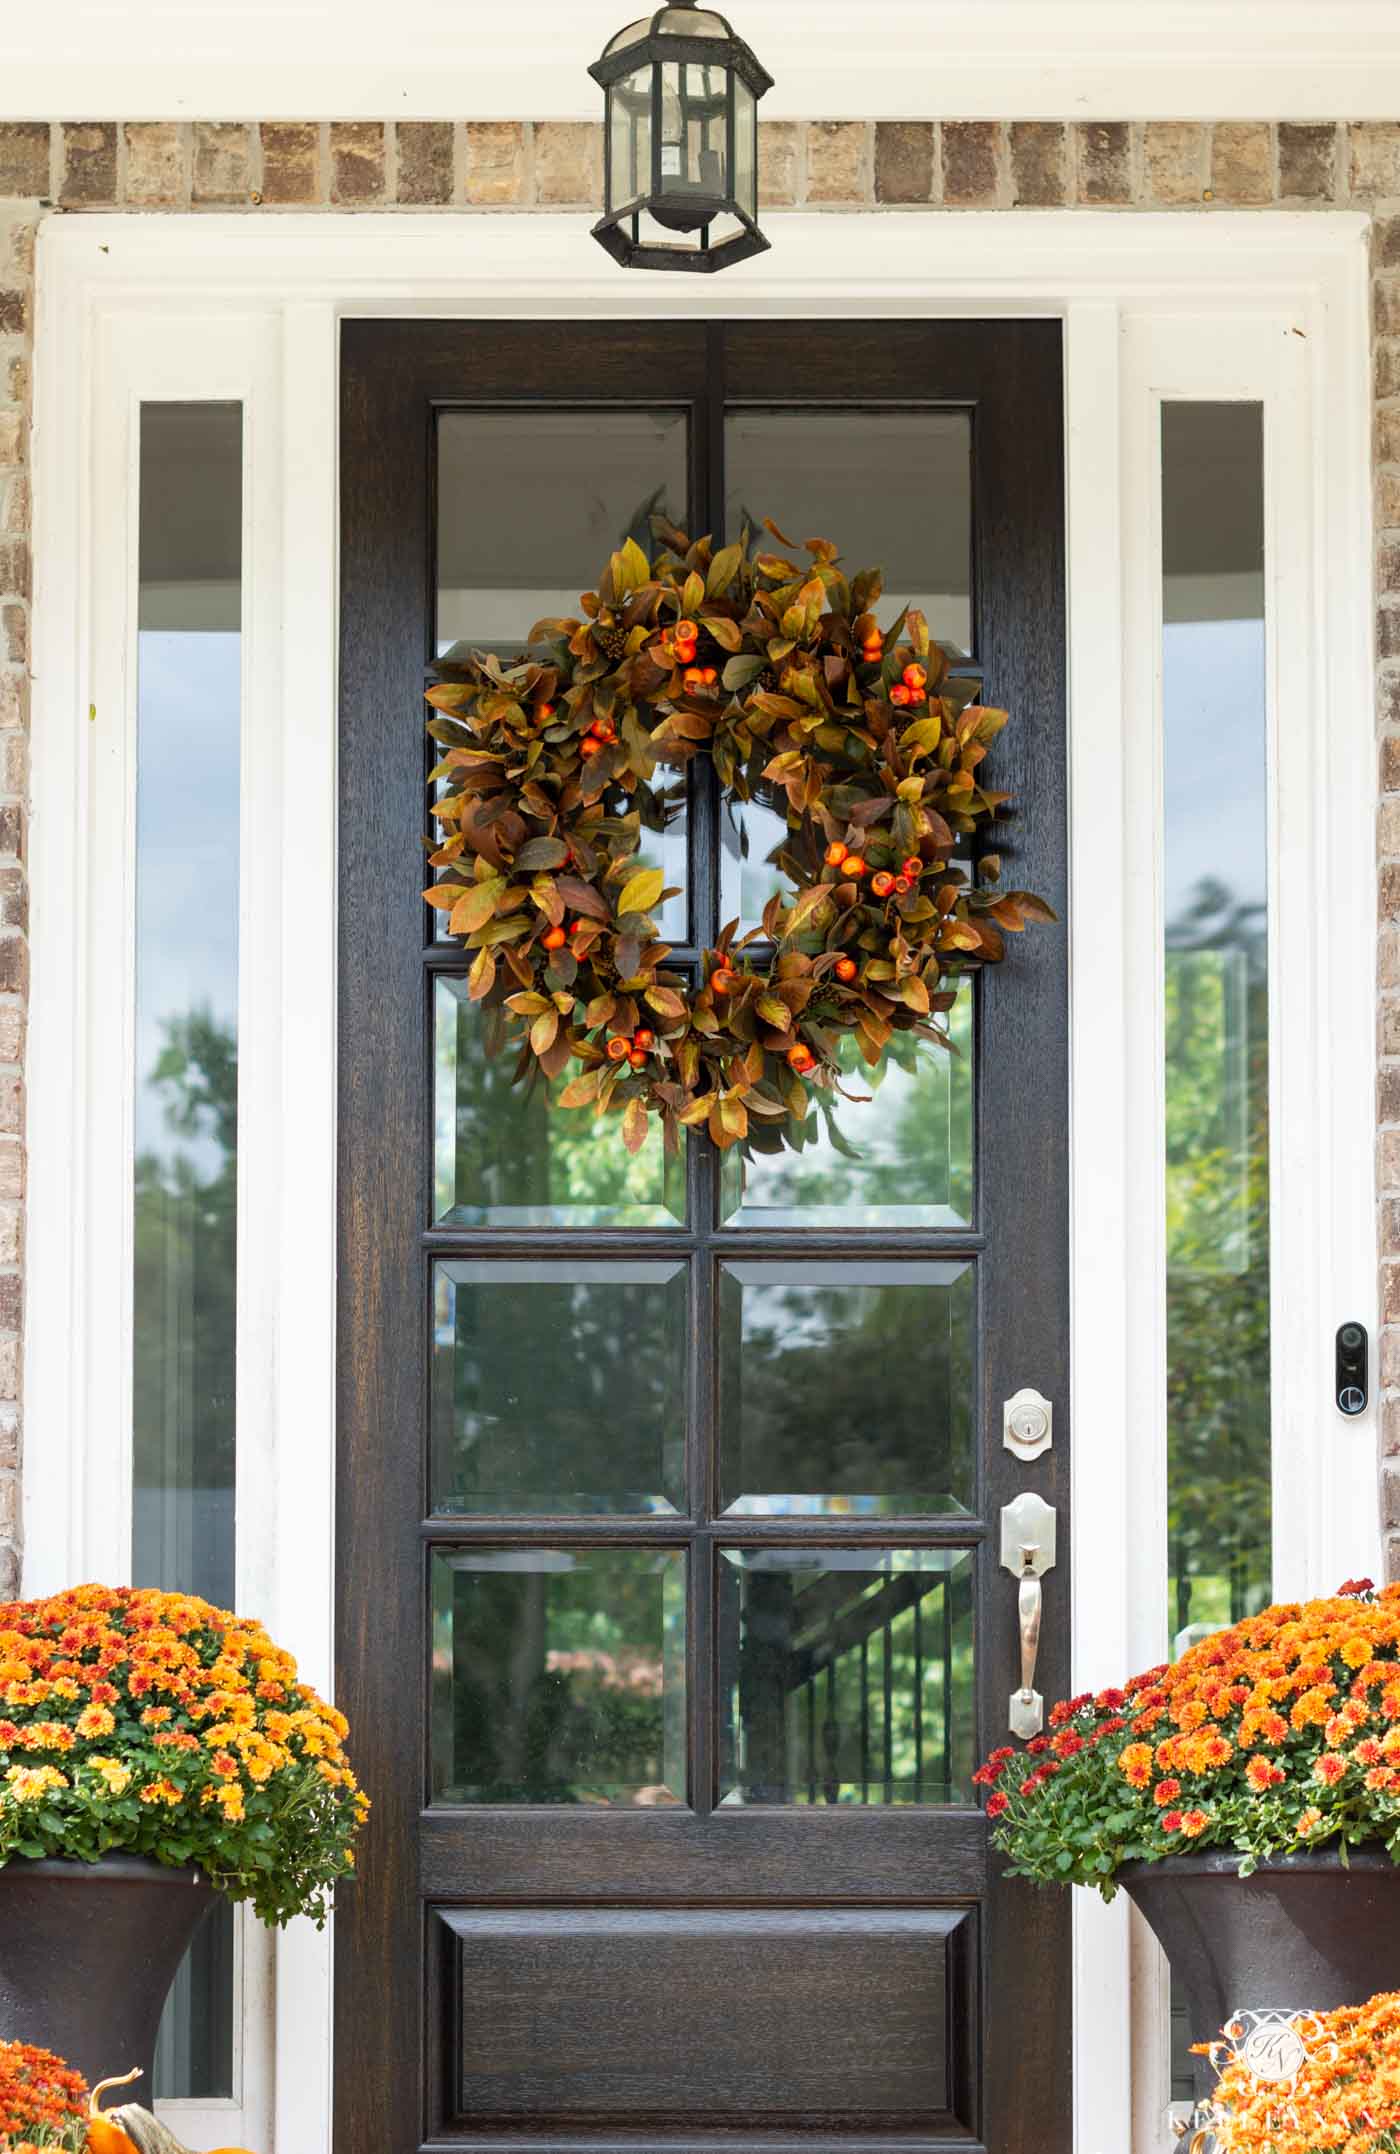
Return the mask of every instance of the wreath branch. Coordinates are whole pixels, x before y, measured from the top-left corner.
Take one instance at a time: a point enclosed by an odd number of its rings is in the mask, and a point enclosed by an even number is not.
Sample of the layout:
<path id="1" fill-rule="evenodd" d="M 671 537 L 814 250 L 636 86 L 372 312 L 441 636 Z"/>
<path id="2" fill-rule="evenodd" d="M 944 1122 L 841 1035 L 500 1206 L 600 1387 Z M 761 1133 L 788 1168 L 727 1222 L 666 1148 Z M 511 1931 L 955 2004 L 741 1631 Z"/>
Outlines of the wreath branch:
<path id="1" fill-rule="evenodd" d="M 744 544 L 715 549 L 662 522 L 654 560 L 631 540 L 610 559 L 580 618 L 542 620 L 531 633 L 550 659 L 471 653 L 433 667 L 428 731 L 444 752 L 432 773 L 438 879 L 424 894 L 472 953 L 468 993 L 500 1017 L 521 1050 L 515 1077 L 564 1078 L 557 1104 L 622 1115 L 625 1144 L 637 1151 L 657 1116 L 673 1149 L 683 1128 L 704 1128 L 720 1148 L 744 1143 L 758 1124 L 791 1143 L 810 1111 L 810 1086 L 838 1092 L 838 1041 L 851 1034 L 869 1068 L 878 1069 L 896 1032 L 910 1032 L 954 1052 L 944 1021 L 967 970 L 1003 956 L 1005 936 L 1056 916 L 1039 896 L 999 887 L 1000 859 L 984 853 L 974 880 L 957 847 L 1007 813 L 1009 799 L 983 783 L 983 761 L 1009 714 L 977 703 L 912 607 L 883 632 L 874 610 L 882 589 L 875 569 L 847 579 L 830 540 L 805 540 L 806 564 Z M 728 795 L 784 802 L 789 835 L 775 857 L 790 887 L 769 899 L 759 928 L 723 927 L 697 987 L 669 965 L 656 914 L 674 890 L 644 858 L 646 834 L 666 831 L 685 789 L 665 779 L 708 754 Z"/>

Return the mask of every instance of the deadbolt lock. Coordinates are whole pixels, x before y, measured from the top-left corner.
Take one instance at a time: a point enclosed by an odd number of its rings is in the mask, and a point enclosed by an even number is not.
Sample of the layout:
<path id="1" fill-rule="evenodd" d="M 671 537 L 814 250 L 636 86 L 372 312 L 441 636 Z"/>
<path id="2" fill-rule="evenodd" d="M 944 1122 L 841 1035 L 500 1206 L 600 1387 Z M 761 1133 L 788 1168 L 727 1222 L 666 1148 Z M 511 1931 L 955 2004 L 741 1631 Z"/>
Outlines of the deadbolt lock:
<path id="1" fill-rule="evenodd" d="M 1003 1411 L 1003 1439 L 1005 1448 L 1024 1461 L 1031 1461 L 1052 1447 L 1053 1439 L 1053 1408 L 1051 1402 L 1032 1388 L 1023 1388 L 1005 1401 Z"/>

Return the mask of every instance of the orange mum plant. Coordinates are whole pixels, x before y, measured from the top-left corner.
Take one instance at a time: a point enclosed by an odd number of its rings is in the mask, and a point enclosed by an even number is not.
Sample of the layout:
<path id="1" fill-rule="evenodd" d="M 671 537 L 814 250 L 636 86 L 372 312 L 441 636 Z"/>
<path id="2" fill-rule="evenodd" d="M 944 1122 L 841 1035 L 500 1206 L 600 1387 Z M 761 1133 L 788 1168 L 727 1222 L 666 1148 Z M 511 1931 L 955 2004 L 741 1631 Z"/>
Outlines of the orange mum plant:
<path id="1" fill-rule="evenodd" d="M 88 2091 L 83 2079 L 50 2051 L 23 2043 L 0 2040 L 0 2146 L 10 2154 L 30 2154 L 30 2150 L 58 2148 L 79 2149 L 85 2145 L 84 2128 Z"/>
<path id="2" fill-rule="evenodd" d="M 333 1881 L 353 1869 L 353 1839 L 368 1807 L 345 1757 L 345 1718 L 298 1679 L 297 1664 L 257 1625 L 183 1594 L 87 1585 L 44 1599 L 0 1605 L 0 1864 L 13 1857 L 63 1856 L 92 1862 L 111 1852 L 145 1856 L 175 1867 L 195 1865 L 229 1898 L 250 1901 L 261 1919 L 278 1925 L 303 1912 L 323 1922 Z"/>
<path id="3" fill-rule="evenodd" d="M 1246 2052 L 1237 2050 L 1228 2025 L 1223 2040 L 1205 2051 L 1222 2067 L 1212 2101 L 1211 2136 L 1219 2154 L 1395 2154 L 1400 2150 L 1400 1992 L 1374 1996 L 1368 2003 L 1318 2014 L 1309 2021 L 1297 2072 L 1282 2080 L 1257 2075 Z"/>
<path id="4" fill-rule="evenodd" d="M 1111 1898 L 1120 1866 L 1206 1848 L 1236 1850 L 1243 1876 L 1268 1857 L 1323 1843 L 1381 1842 L 1400 1860 L 1400 1584 L 1378 1591 L 1359 1579 L 1324 1601 L 1279 1604 L 1197 1643 L 1173 1666 L 1157 1666 L 1118 1688 L 1072 1698 L 1052 1708 L 1049 1731 L 1020 1751 L 998 1748 L 973 1778 L 990 1791 L 987 1810 L 1016 1876 L 1094 1885 Z"/>

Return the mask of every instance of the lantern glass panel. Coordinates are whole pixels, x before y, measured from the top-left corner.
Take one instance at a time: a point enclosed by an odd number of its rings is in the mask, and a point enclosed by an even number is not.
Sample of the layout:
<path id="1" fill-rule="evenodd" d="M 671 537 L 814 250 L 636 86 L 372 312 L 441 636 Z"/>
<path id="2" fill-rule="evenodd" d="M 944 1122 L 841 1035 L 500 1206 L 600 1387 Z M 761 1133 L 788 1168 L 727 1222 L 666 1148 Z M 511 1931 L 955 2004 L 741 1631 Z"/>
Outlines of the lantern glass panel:
<path id="1" fill-rule="evenodd" d="M 741 211 L 756 222 L 757 208 L 756 101 L 746 82 L 736 76 L 734 80 L 735 115 L 733 198 Z"/>
<path id="2" fill-rule="evenodd" d="M 651 17 L 644 17 L 635 21 L 614 36 L 605 48 L 605 57 L 624 48 L 646 36 L 650 27 Z"/>
<path id="3" fill-rule="evenodd" d="M 650 191 L 652 150 L 651 121 L 652 68 L 648 61 L 613 86 L 608 95 L 610 122 L 610 162 L 608 207 L 610 212 L 639 200 Z"/>
<path id="4" fill-rule="evenodd" d="M 682 7 L 665 9 L 658 27 L 659 35 L 693 38 L 699 37 L 725 39 L 731 34 L 722 18 L 707 10 Z"/>

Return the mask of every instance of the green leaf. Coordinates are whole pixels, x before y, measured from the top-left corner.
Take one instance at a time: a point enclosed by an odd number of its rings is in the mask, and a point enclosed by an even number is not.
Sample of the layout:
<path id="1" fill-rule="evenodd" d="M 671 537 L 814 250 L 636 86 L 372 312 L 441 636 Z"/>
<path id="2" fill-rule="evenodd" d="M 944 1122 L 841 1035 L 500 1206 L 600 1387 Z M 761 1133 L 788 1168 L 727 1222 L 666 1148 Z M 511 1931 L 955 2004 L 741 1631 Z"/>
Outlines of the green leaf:
<path id="1" fill-rule="evenodd" d="M 624 884 L 617 902 L 618 914 L 645 913 L 658 901 L 665 886 L 664 873 L 659 869 L 646 869 L 635 874 Z"/>
<path id="2" fill-rule="evenodd" d="M 706 596 L 711 599 L 721 596 L 729 587 L 738 571 L 743 559 L 743 549 L 738 543 L 723 548 L 712 560 L 706 579 Z"/>

